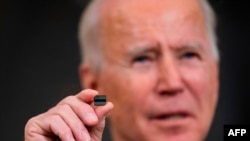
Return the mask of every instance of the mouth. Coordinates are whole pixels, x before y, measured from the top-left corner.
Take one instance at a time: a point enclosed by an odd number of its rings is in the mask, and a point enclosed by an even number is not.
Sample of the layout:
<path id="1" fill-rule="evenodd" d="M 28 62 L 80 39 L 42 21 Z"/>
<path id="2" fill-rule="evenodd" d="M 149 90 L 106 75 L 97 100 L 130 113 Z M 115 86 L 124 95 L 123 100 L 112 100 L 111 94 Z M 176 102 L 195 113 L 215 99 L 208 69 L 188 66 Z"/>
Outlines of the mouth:
<path id="1" fill-rule="evenodd" d="M 178 120 L 186 118 L 190 115 L 189 114 L 185 112 L 177 112 L 179 113 L 174 113 L 160 114 L 152 117 L 152 119 L 159 120 Z"/>
<path id="2" fill-rule="evenodd" d="M 178 127 L 176 128 L 183 127 L 189 127 L 186 125 L 190 124 L 190 122 L 192 119 L 192 114 L 186 111 L 179 111 L 177 112 L 173 112 L 159 113 L 154 115 L 150 117 L 150 123 L 154 125 L 155 126 L 160 127 L 162 129 L 172 129 Z"/>

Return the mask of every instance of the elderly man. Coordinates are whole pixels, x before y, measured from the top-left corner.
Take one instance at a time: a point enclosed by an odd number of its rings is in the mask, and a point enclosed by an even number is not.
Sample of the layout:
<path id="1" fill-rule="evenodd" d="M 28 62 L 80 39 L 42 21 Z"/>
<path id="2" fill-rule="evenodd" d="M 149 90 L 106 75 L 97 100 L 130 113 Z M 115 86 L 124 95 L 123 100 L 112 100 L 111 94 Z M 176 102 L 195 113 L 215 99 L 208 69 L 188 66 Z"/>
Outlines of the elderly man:
<path id="1" fill-rule="evenodd" d="M 218 54 L 215 42 L 214 23 L 213 13 L 207 2 L 202 0 L 93 0 L 83 17 L 80 24 L 80 41 L 82 49 L 83 61 L 80 67 L 80 77 L 82 81 L 82 87 L 87 89 L 74 96 L 67 97 L 61 101 L 54 107 L 44 113 L 30 119 L 25 128 L 25 141 L 49 141 L 53 140 L 72 141 L 101 141 L 106 117 L 110 117 L 111 131 L 113 141 L 201 141 L 205 139 L 211 124 L 217 103 L 218 93 Z M 104 106 L 93 107 L 93 97 L 99 94 L 107 95 L 109 102 Z"/>

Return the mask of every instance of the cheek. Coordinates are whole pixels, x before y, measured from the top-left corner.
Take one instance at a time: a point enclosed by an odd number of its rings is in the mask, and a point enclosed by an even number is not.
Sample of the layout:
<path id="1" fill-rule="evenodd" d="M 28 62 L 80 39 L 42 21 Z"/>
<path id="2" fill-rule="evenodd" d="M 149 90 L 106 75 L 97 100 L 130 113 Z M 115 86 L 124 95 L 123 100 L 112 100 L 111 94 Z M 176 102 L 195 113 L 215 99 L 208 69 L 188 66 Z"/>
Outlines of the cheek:
<path id="1" fill-rule="evenodd" d="M 154 73 L 139 73 L 132 71 L 124 71 L 127 69 L 121 69 L 115 70 L 105 73 L 105 77 L 102 78 L 102 82 L 100 83 L 102 91 L 107 94 L 109 100 L 114 103 L 114 108 L 110 115 L 110 122 L 112 126 L 112 129 L 118 132 L 123 133 L 129 129 L 131 130 L 126 133 L 128 133 L 131 135 L 136 133 L 138 130 L 138 122 L 136 121 L 140 121 L 143 117 L 143 112 L 144 106 L 143 106 L 146 101 L 147 95 L 152 94 L 152 89 L 154 85 L 155 80 Z M 134 125 L 133 129 L 131 129 L 131 125 Z"/>
<path id="2" fill-rule="evenodd" d="M 119 111 L 124 111 L 124 113 L 128 112 L 131 113 L 131 117 L 134 114 L 138 114 L 142 110 L 144 102 L 147 97 L 151 92 L 152 94 L 152 90 L 155 84 L 155 73 L 153 70 L 146 72 L 141 73 L 136 71 L 128 70 L 123 68 L 119 69 L 115 68 L 116 69 L 110 69 L 110 71 L 109 72 L 105 72 L 105 75 L 101 78 L 99 83 L 100 87 L 100 89 L 103 93 L 107 94 L 109 100 L 114 103 L 115 109 L 114 108 L 115 113 L 119 113 Z"/>
<path id="3" fill-rule="evenodd" d="M 148 95 L 152 94 L 154 88 L 156 83 L 156 73 L 152 72 L 148 72 L 146 73 L 134 73 L 128 76 L 129 81 L 128 83 L 128 87 L 133 95 L 134 93 L 133 97 L 135 97 L 138 101 L 143 103 L 144 102 Z"/>
<path id="4" fill-rule="evenodd" d="M 197 119 L 197 123 L 195 127 L 197 131 L 201 132 L 203 135 L 203 133 L 207 133 L 213 117 L 215 111 L 215 107 L 217 102 L 217 95 L 216 88 L 213 83 L 217 83 L 216 82 L 212 80 L 216 77 L 217 77 L 210 68 L 206 67 L 201 67 L 199 68 L 190 70 L 186 69 L 183 73 L 182 72 L 184 81 L 186 84 L 187 91 L 189 91 L 191 98 L 192 96 L 194 106 L 198 109 L 195 111 Z"/>
<path id="5" fill-rule="evenodd" d="M 201 91 L 204 91 L 206 86 L 207 86 L 208 80 L 206 75 L 207 75 L 204 69 L 182 69 L 182 77 L 184 80 L 184 81 L 188 87 L 188 90 L 192 91 L 196 95 L 201 93 Z"/>
<path id="6" fill-rule="evenodd" d="M 195 99 L 198 107 L 200 107 L 200 110 L 204 111 L 205 110 L 214 107 L 216 100 L 217 92 L 216 94 L 216 89 L 218 89 L 214 86 L 216 85 L 215 77 L 217 77 L 211 69 L 212 68 L 206 67 L 199 67 L 201 68 L 189 69 L 182 69 L 182 73 L 185 84 L 186 82 L 187 89 L 192 95 Z"/>

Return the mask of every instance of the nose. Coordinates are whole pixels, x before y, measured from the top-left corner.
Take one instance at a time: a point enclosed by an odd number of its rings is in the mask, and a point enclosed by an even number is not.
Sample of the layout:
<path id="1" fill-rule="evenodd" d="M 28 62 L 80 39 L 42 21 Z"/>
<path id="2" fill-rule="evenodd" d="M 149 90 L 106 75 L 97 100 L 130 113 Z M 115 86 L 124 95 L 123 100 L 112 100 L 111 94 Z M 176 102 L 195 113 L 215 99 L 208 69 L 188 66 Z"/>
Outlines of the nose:
<path id="1" fill-rule="evenodd" d="M 175 95 L 181 93 L 184 89 L 183 81 L 182 80 L 180 70 L 180 66 L 175 62 L 174 58 L 168 57 L 169 58 L 162 59 L 159 64 L 159 70 L 158 81 L 156 89 L 158 94 L 163 95 Z"/>

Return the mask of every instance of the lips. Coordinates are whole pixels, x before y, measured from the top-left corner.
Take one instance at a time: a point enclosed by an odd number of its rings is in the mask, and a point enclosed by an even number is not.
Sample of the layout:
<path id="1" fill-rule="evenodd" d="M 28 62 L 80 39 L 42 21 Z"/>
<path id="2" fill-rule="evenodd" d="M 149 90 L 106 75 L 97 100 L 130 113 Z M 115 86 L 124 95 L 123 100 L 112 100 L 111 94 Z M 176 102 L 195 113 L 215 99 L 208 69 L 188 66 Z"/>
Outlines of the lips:
<path id="1" fill-rule="evenodd" d="M 176 110 L 172 110 L 164 111 L 160 112 L 160 111 L 152 113 L 149 117 L 150 117 L 150 120 L 163 121 L 168 121 L 181 120 L 193 117 L 192 111 L 191 113 L 189 110 L 179 109 L 174 109 Z"/>
<path id="2" fill-rule="evenodd" d="M 190 114 L 187 112 L 175 112 L 171 113 L 167 113 L 163 114 L 165 113 L 159 114 L 157 115 L 152 117 L 153 119 L 162 120 L 167 120 L 182 119 L 188 117 Z"/>
<path id="3" fill-rule="evenodd" d="M 156 112 L 150 116 L 149 121 L 149 122 L 152 126 L 152 127 L 154 126 L 158 128 L 162 131 L 166 131 L 171 132 L 176 131 L 174 132 L 187 131 L 182 129 L 188 129 L 189 125 L 194 122 L 192 122 L 194 118 L 194 115 L 188 110 L 178 109 L 174 109 L 176 110 L 171 110 L 159 112 L 160 111 Z"/>

